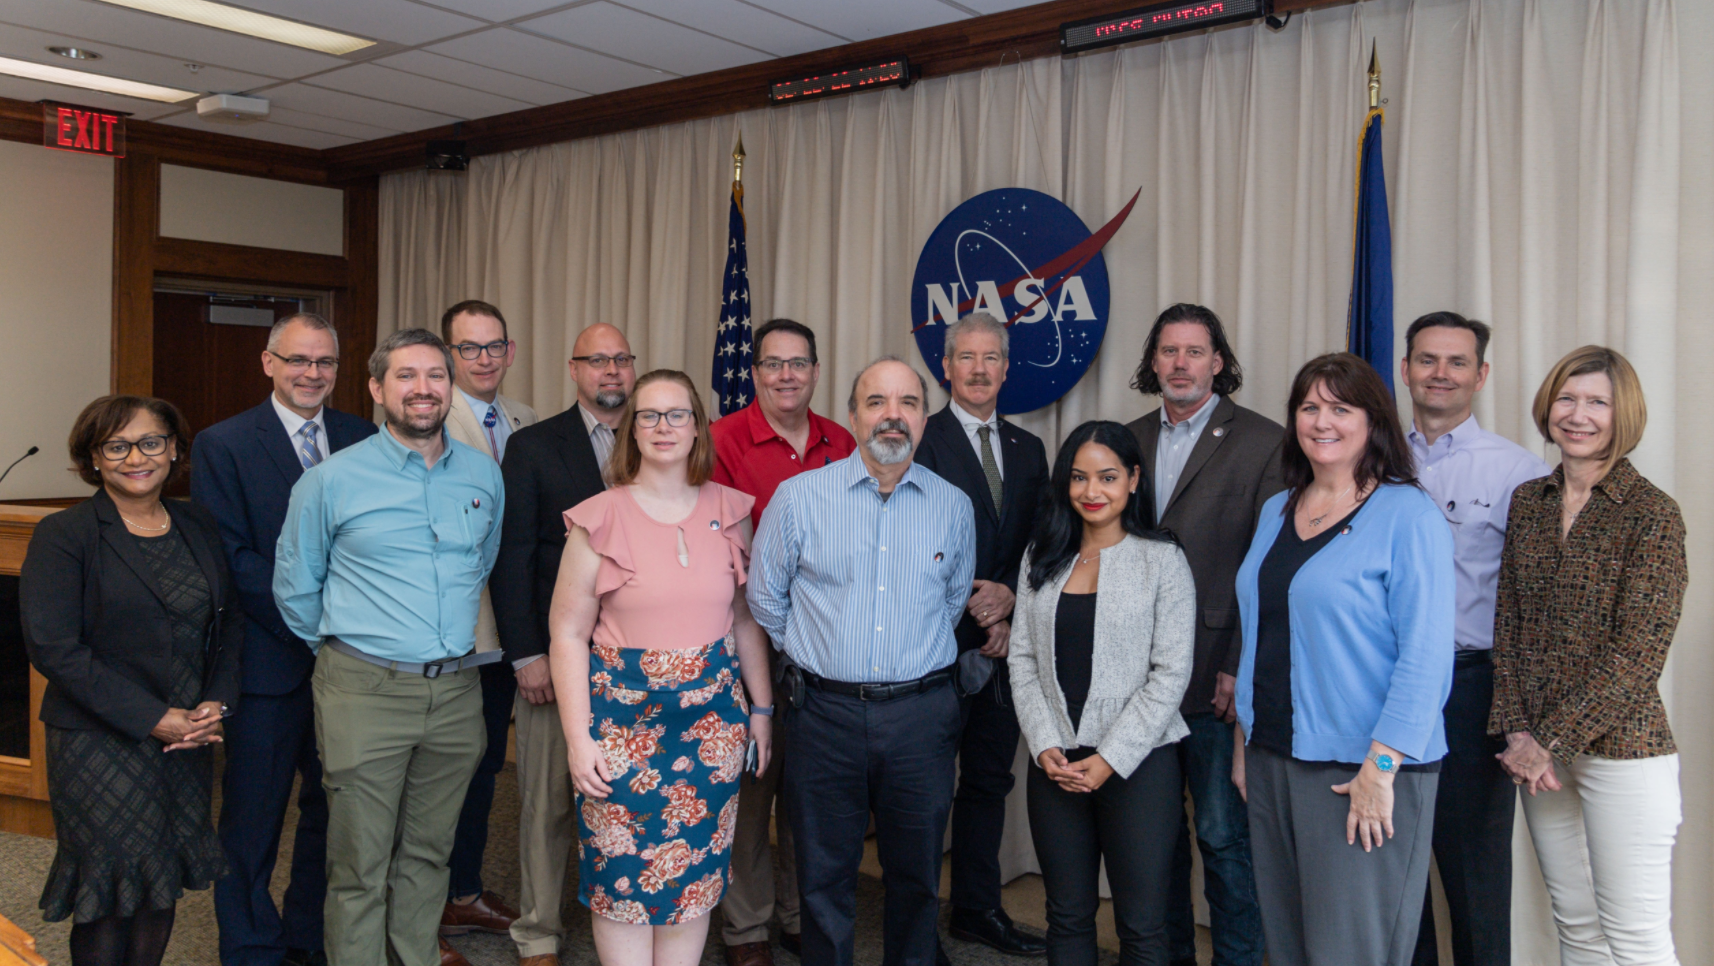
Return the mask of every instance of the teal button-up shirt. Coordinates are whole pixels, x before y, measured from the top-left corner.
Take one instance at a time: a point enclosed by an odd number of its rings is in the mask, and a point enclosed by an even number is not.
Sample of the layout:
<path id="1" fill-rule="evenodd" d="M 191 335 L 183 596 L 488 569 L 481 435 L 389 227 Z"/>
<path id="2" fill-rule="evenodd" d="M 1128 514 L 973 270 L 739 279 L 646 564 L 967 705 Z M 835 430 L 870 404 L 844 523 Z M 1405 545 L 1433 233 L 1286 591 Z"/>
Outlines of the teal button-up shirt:
<path id="1" fill-rule="evenodd" d="M 473 650 L 481 591 L 496 559 L 501 533 L 503 486 L 499 467 L 490 456 L 445 436 L 446 449 L 431 470 L 420 454 L 404 446 L 384 427 L 380 433 L 338 452 L 304 474 L 294 487 L 276 550 L 273 592 L 282 616 L 292 632 L 318 650 L 322 639 L 333 635 L 378 658 L 415 663 L 459 657 Z"/>

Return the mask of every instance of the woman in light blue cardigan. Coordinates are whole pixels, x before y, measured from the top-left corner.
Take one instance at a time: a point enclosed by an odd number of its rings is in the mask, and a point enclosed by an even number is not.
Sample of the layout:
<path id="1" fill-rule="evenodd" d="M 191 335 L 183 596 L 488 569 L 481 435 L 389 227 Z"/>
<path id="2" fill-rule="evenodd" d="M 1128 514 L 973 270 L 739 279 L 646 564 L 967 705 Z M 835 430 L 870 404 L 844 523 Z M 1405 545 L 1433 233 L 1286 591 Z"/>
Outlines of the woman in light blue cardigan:
<path id="1" fill-rule="evenodd" d="M 1238 730 L 1233 779 L 1246 796 L 1256 879 L 1269 958 L 1274 966 L 1332 963 L 1404 966 L 1412 961 L 1429 868 L 1439 763 L 1447 750 L 1441 712 L 1452 685 L 1455 604 L 1451 529 L 1430 497 L 1415 483 L 1412 462 L 1392 398 L 1374 370 L 1354 354 L 1340 353 L 1315 358 L 1299 371 L 1291 392 L 1281 466 L 1288 489 L 1267 502 L 1237 583 L 1243 643 L 1237 685 Z"/>

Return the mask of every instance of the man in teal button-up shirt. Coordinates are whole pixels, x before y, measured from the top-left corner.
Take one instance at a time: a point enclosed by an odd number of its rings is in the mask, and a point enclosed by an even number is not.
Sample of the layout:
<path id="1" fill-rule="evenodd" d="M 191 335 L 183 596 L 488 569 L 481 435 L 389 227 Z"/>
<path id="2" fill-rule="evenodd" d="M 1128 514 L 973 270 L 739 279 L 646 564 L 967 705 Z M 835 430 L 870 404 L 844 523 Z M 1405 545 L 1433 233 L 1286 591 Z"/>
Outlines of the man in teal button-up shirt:
<path id="1" fill-rule="evenodd" d="M 331 966 L 368 966 L 393 959 L 407 966 L 465 962 L 435 936 L 448 885 L 447 861 L 464 792 L 485 746 L 479 672 L 472 656 L 480 595 L 498 551 L 503 494 L 500 470 L 490 457 L 449 438 L 443 429 L 451 398 L 451 359 L 440 339 L 426 330 L 409 328 L 386 338 L 370 359 L 371 393 L 387 414 L 383 431 L 308 470 L 294 488 L 276 552 L 274 595 L 288 628 L 318 651 L 313 681 L 317 733 L 329 803 L 326 951 Z"/>

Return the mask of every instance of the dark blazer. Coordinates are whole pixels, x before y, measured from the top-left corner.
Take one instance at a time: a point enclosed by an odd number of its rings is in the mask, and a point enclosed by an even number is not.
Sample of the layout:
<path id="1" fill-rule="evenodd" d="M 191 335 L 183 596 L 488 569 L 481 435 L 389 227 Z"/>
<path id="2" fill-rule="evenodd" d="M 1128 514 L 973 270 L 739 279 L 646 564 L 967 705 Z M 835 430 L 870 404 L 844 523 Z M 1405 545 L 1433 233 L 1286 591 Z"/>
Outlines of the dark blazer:
<path id="1" fill-rule="evenodd" d="M 974 507 L 977 548 L 975 579 L 997 581 L 1017 590 L 1019 565 L 1033 529 L 1040 497 L 1047 488 L 1050 476 L 1042 439 L 1001 418 L 999 437 L 1002 484 L 1002 508 L 996 512 L 979 457 L 949 404 L 928 418 L 921 445 L 914 460 L 954 484 L 969 497 Z M 960 651 L 982 647 L 988 635 L 967 612 L 954 630 Z"/>
<path id="2" fill-rule="evenodd" d="M 1218 671 L 1236 676 L 1242 643 L 1236 597 L 1236 574 L 1246 555 L 1264 502 L 1283 489 L 1279 457 L 1285 430 L 1277 423 L 1222 397 L 1193 448 L 1158 526 L 1174 533 L 1183 547 L 1195 580 L 1198 612 L 1195 660 L 1189 686 L 1180 707 L 1184 714 L 1211 713 Z M 1161 419 L 1159 408 L 1128 425 L 1140 444 L 1144 471 L 1152 481 Z"/>
<path id="3" fill-rule="evenodd" d="M 219 526 L 224 549 L 248 622 L 242 684 L 245 693 L 288 694 L 302 683 L 313 670 L 314 653 L 286 627 L 275 604 L 272 589 L 275 550 L 294 484 L 304 473 L 301 462 L 270 399 L 259 405 L 204 430 L 195 436 L 191 486 L 192 500 L 210 513 Z M 327 456 L 377 432 L 373 422 L 328 408 L 323 410 Z"/>
<path id="4" fill-rule="evenodd" d="M 66 729 L 110 729 L 136 741 L 146 738 L 170 706 L 172 633 L 170 615 L 152 571 L 127 532 L 112 500 L 103 488 L 89 500 L 43 518 L 34 531 L 21 572 L 19 599 L 28 658 L 48 681 L 39 719 Z M 214 612 L 208 632 L 208 665 L 200 701 L 218 701 L 236 708 L 245 620 L 221 548 L 218 527 L 204 510 L 180 500 L 164 501 L 174 527 L 182 534 L 208 582 Z"/>
<path id="5" fill-rule="evenodd" d="M 488 584 L 502 649 L 508 663 L 549 652 L 548 616 L 567 533 L 563 512 L 606 489 L 579 405 L 565 412 L 514 432 L 507 443 L 502 472 L 506 493 L 500 550 Z"/>

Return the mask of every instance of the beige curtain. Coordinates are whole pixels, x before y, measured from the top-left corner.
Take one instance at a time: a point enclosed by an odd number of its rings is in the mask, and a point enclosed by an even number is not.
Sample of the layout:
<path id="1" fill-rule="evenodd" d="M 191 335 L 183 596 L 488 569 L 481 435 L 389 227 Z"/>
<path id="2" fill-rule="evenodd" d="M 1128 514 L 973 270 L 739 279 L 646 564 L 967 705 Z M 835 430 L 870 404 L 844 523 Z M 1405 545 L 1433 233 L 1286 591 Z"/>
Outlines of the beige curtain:
<path id="1" fill-rule="evenodd" d="M 1021 185 L 1061 197 L 1092 227 L 1104 223 L 1141 186 L 1138 208 L 1106 249 L 1114 306 L 1104 348 L 1084 380 L 1058 404 L 1017 420 L 1053 442 L 1084 418 L 1131 419 L 1155 405 L 1128 388 L 1149 323 L 1166 303 L 1206 302 L 1226 319 L 1247 372 L 1241 402 L 1279 419 L 1292 374 L 1309 356 L 1344 346 L 1356 140 L 1366 101 L 1364 74 L 1373 41 L 1385 72 L 1387 173 L 1392 199 L 1398 340 L 1415 315 L 1447 307 L 1493 322 L 1492 374 L 1477 411 L 1484 424 L 1544 453 L 1527 413 L 1538 380 L 1564 351 L 1592 340 L 1622 348 L 1643 371 L 1652 407 L 1638 467 L 1680 500 L 1690 527 L 1693 585 L 1663 688 L 1682 749 L 1686 820 L 1677 848 L 1675 926 L 1683 962 L 1714 962 L 1713 867 L 1714 658 L 1706 644 L 1714 614 L 1702 575 L 1710 572 L 1714 494 L 1695 483 L 1714 471 L 1696 416 L 1714 402 L 1714 382 L 1690 367 L 1714 356 L 1714 57 L 1714 4 L 1647 0 L 1374 0 L 1299 15 L 1279 33 L 1255 24 L 1063 59 L 1028 61 L 884 91 L 477 158 L 464 176 L 413 171 L 383 178 L 381 330 L 432 323 L 451 300 L 479 296 L 502 306 L 523 349 L 506 389 L 551 413 L 574 398 L 564 358 L 582 326 L 605 320 L 626 330 L 645 367 L 673 366 L 707 380 L 718 303 L 732 144 L 743 134 L 754 317 L 793 316 L 819 332 L 823 365 L 816 410 L 836 412 L 857 368 L 881 351 L 914 357 L 907 290 L 922 243 L 956 203 L 989 188 Z M 1515 952 L 1520 965 L 1558 962 L 1544 895 L 1520 824 Z"/>

